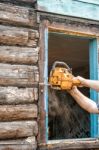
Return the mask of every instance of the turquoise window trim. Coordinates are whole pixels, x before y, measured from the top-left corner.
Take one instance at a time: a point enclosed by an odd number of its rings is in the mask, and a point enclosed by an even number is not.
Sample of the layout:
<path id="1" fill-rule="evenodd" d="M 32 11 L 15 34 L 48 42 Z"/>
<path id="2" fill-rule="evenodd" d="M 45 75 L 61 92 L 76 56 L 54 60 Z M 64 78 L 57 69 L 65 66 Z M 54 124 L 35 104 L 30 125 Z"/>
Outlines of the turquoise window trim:
<path id="1" fill-rule="evenodd" d="M 73 1 L 77 1 L 90 4 L 95 5 L 99 5 L 99 0 L 75 0 Z"/>
<path id="2" fill-rule="evenodd" d="M 44 64 L 45 64 L 44 67 L 44 100 L 45 106 L 46 118 L 45 122 L 46 130 L 46 143 L 48 140 L 48 85 L 47 87 L 48 81 L 48 28 L 45 28 L 44 35 L 45 39 L 44 40 L 45 44 L 44 42 L 45 47 L 45 51 L 44 58 L 45 56 L 44 61 L 45 59 Z"/>
<path id="3" fill-rule="evenodd" d="M 98 54 L 97 43 L 97 39 L 94 39 L 90 40 L 89 50 L 90 48 L 89 53 L 90 57 L 89 55 L 90 59 L 90 79 L 94 80 L 98 80 Z M 91 137 L 93 138 L 97 138 L 98 136 L 98 115 L 94 114 L 92 114 L 90 115 L 91 121 L 91 127 L 90 125 Z M 98 93 L 95 91 L 91 89 L 90 92 L 90 98 L 96 102 L 97 104 L 98 102 Z"/>
<path id="4" fill-rule="evenodd" d="M 58 14 L 68 16 L 76 17 L 81 19 L 82 18 L 90 20 L 99 21 L 99 4 L 98 0 L 37 0 L 37 10 L 42 12 L 46 12 L 54 14 Z"/>

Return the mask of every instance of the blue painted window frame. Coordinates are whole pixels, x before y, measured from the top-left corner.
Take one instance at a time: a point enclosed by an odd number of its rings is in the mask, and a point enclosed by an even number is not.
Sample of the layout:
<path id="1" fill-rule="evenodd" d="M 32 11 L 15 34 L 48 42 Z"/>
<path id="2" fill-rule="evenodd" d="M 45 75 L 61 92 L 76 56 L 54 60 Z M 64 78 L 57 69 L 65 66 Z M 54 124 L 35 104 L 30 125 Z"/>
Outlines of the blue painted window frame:
<path id="1" fill-rule="evenodd" d="M 99 2 L 96 0 L 37 0 L 37 9 L 42 12 L 47 12 L 57 14 L 69 16 L 81 18 L 88 19 L 89 21 L 89 19 L 97 21 L 99 21 Z M 80 12 L 82 13 L 79 13 Z"/>
<path id="2" fill-rule="evenodd" d="M 46 118 L 45 123 L 46 121 L 45 127 L 46 125 L 46 144 L 48 141 L 48 86 L 47 88 L 48 80 L 48 31 L 49 33 L 48 28 L 47 29 L 46 27 L 44 32 L 45 36 L 44 36 L 45 38 L 44 43 L 45 41 L 44 45 L 45 43 L 45 58 L 44 73 L 44 82 L 45 86 L 44 91 L 44 100 L 45 106 Z M 90 79 L 97 80 L 98 78 L 98 54 L 97 43 L 97 39 L 95 38 L 91 39 L 90 38 L 89 51 L 89 61 L 90 67 L 89 65 L 90 69 Z M 90 115 L 91 123 L 90 129 L 91 133 L 91 137 L 93 138 L 97 138 L 98 136 L 98 116 L 96 114 L 92 114 Z M 96 91 L 92 90 L 90 90 L 90 98 L 94 100 L 97 104 L 98 102 L 98 93 Z M 76 37 L 75 35 L 74 37 Z"/>
<path id="3" fill-rule="evenodd" d="M 98 80 L 98 48 L 97 44 L 98 46 L 97 41 L 97 39 L 92 39 L 90 40 L 89 49 L 89 53 L 90 57 L 89 55 L 90 61 L 90 79 L 97 80 Z M 92 114 L 90 115 L 91 119 L 91 127 L 90 125 L 91 137 L 93 138 L 97 138 L 98 136 L 98 115 L 94 114 Z M 98 93 L 95 91 L 91 89 L 90 90 L 90 98 L 96 102 L 97 104 L 98 102 Z"/>

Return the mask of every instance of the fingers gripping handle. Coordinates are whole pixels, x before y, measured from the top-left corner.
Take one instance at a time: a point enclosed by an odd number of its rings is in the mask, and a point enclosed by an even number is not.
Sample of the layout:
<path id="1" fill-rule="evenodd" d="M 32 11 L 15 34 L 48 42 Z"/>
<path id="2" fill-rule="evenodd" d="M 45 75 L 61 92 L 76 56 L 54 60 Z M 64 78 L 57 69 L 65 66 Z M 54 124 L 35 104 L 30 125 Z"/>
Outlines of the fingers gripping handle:
<path id="1" fill-rule="evenodd" d="M 79 79 L 73 79 L 73 86 L 81 86 L 81 83 Z"/>

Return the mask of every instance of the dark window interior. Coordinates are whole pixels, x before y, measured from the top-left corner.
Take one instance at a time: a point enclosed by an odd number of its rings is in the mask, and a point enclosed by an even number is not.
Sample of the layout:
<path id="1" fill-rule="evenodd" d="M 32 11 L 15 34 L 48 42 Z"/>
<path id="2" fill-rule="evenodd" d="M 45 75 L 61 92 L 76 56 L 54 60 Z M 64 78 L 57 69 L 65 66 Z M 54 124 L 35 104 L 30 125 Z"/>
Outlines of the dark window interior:
<path id="1" fill-rule="evenodd" d="M 49 132 L 48 134 L 49 140 L 63 139 L 76 138 L 85 138 L 90 137 L 90 117 L 89 113 L 88 113 L 80 107 L 66 91 L 53 90 L 49 88 L 48 91 L 48 98 L 49 96 L 48 103 L 48 127 Z M 49 32 L 48 51 L 48 72 L 50 72 L 52 66 L 55 61 L 63 61 L 69 65 L 72 69 L 72 71 L 75 76 L 79 75 L 84 77 L 86 78 L 90 78 L 89 75 L 89 41 L 90 40 L 77 37 L 66 36 L 66 35 L 58 33 L 53 33 Z M 88 89 L 84 87 L 83 88 L 79 88 L 86 96 L 90 97 L 89 89 Z"/>

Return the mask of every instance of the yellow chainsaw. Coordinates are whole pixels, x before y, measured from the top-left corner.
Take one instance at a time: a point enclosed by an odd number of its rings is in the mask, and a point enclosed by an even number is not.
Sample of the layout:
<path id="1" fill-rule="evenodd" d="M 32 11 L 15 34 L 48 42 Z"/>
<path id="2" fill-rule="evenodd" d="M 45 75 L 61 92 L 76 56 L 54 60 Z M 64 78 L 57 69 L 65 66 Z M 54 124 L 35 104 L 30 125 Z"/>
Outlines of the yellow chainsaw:
<path id="1" fill-rule="evenodd" d="M 74 78 L 73 74 L 72 76 L 72 71 L 69 66 L 65 63 L 63 62 L 58 61 L 54 62 L 54 63 L 50 72 L 49 81 L 49 83 L 52 89 L 63 90 L 68 90 L 72 89 L 73 86 L 80 86 L 80 84 L 81 84 L 79 80 Z"/>

